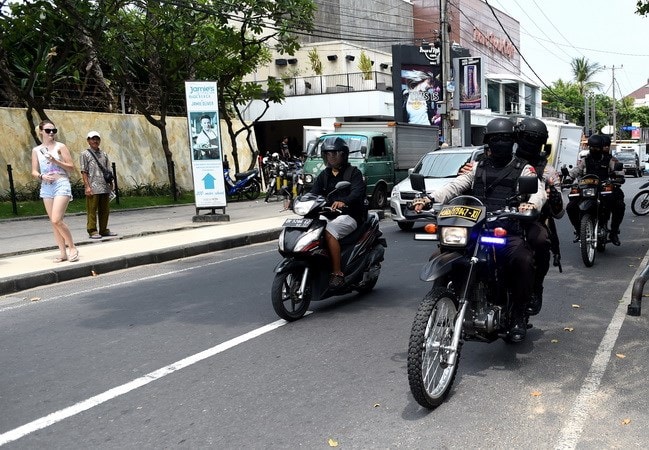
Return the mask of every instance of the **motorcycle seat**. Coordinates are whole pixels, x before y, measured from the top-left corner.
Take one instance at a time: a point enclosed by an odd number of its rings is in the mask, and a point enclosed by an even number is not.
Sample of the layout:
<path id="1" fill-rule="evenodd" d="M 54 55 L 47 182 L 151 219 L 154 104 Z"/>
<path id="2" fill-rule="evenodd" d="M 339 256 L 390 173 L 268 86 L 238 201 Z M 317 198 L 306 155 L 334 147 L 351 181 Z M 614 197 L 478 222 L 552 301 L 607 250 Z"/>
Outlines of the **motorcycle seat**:
<path id="1" fill-rule="evenodd" d="M 238 180 L 244 179 L 256 173 L 257 171 L 257 169 L 251 169 L 251 170 L 244 172 L 235 174 L 235 179 Z"/>

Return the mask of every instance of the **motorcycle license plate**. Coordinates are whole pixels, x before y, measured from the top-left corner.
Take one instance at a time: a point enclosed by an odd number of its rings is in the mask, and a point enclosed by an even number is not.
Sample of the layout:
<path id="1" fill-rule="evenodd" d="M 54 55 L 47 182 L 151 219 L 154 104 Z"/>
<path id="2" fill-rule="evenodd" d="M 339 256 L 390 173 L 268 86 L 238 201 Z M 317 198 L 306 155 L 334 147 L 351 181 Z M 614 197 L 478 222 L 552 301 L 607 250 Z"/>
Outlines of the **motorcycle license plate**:
<path id="1" fill-rule="evenodd" d="M 287 218 L 283 224 L 283 227 L 301 228 L 305 228 L 309 227 L 313 220 L 314 219 L 300 218 Z"/>

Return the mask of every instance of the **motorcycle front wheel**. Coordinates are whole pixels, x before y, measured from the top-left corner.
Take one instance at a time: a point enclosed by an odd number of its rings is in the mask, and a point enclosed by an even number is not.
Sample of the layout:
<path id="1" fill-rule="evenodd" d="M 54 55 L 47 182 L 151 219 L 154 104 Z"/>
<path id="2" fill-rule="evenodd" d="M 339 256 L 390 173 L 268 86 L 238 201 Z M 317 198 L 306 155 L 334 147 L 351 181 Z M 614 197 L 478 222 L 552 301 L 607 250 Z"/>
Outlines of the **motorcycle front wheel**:
<path id="1" fill-rule="evenodd" d="M 260 184 L 256 180 L 252 180 L 244 193 L 245 197 L 250 200 L 254 200 L 258 198 L 260 196 L 261 188 Z"/>
<path id="2" fill-rule="evenodd" d="M 300 319 L 307 312 L 311 299 L 311 291 L 310 284 L 307 283 L 306 290 L 300 299 L 298 294 L 304 270 L 304 268 L 300 268 L 290 272 L 276 274 L 272 285 L 271 294 L 272 305 L 276 313 L 279 317 L 288 321 L 294 321 Z"/>
<path id="3" fill-rule="evenodd" d="M 635 215 L 642 216 L 649 214 L 649 190 L 639 191 L 635 196 L 632 201 L 631 207 L 632 211 Z"/>
<path id="4" fill-rule="evenodd" d="M 596 251 L 597 237 L 595 234 L 594 220 L 590 214 L 584 214 L 581 219 L 580 228 L 580 247 L 582 259 L 586 267 L 592 267 L 594 263 Z"/>
<path id="5" fill-rule="evenodd" d="M 456 375 L 460 355 L 461 343 L 458 347 L 454 365 L 448 365 L 449 349 L 452 340 L 455 320 L 457 313 L 457 301 L 454 293 L 443 287 L 434 287 L 424 298 L 420 304 L 412 326 L 408 349 L 407 366 L 410 389 L 413 396 L 419 405 L 429 409 L 433 409 L 442 404 L 449 393 Z"/>

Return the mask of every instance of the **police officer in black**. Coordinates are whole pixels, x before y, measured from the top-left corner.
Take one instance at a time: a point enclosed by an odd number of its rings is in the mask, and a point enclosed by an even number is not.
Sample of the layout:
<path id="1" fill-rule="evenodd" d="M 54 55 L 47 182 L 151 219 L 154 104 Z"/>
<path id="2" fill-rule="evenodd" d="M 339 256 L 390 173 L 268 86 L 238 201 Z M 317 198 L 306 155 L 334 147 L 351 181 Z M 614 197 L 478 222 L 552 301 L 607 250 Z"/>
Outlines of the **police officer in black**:
<path id="1" fill-rule="evenodd" d="M 466 194 L 472 195 L 480 199 L 491 212 L 507 206 L 507 200 L 516 194 L 519 176 L 537 176 L 534 168 L 525 161 L 513 155 L 515 140 L 514 122 L 504 118 L 490 120 L 486 127 L 484 141 L 488 148 L 486 157 L 475 164 L 470 172 L 460 175 L 448 184 L 432 193 L 430 197 L 426 197 L 413 201 L 416 210 L 421 210 L 424 205 L 433 201 L 444 203 L 459 195 Z M 508 230 L 508 243 L 499 249 L 499 260 L 503 262 L 512 294 L 515 299 L 514 324 L 510 331 L 510 337 L 513 342 L 522 342 L 526 336 L 525 309 L 531 300 L 535 269 L 532 250 L 522 237 L 520 229 L 503 224 Z M 527 203 L 520 204 L 520 209 L 535 209 L 540 211 L 546 199 L 545 188 L 539 179 L 537 193 L 531 195 Z"/>
<path id="2" fill-rule="evenodd" d="M 576 167 L 569 171 L 570 178 L 575 179 L 584 175 L 589 174 L 595 175 L 603 180 L 611 178 L 623 181 L 624 177 L 624 172 L 615 172 L 615 165 L 616 161 L 610 154 L 603 151 L 607 143 L 606 137 L 602 135 L 591 135 L 588 139 L 589 153 L 586 157 L 581 159 L 578 163 Z M 601 200 L 606 203 L 603 205 L 611 214 L 611 218 L 609 236 L 610 241 L 616 246 L 620 246 L 619 233 L 619 229 L 624 216 L 625 210 L 624 195 L 620 187 L 616 186 L 609 198 Z M 579 232 L 579 211 L 578 207 L 579 199 L 575 198 L 569 201 L 566 207 L 566 211 L 575 231 L 578 240 Z M 608 142 L 610 146 L 610 137 Z"/>

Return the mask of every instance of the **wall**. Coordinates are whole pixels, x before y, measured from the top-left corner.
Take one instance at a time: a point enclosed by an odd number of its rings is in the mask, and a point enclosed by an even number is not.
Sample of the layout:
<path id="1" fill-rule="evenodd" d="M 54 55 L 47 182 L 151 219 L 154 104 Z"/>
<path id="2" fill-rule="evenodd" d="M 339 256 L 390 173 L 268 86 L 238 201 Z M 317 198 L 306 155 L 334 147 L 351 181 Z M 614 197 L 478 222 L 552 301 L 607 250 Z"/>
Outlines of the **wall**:
<path id="1" fill-rule="evenodd" d="M 86 136 L 88 131 L 96 129 L 102 136 L 102 147 L 116 165 L 119 186 L 132 186 L 136 184 L 168 184 L 168 176 L 165 156 L 162 149 L 160 132 L 142 116 L 88 112 L 48 110 L 47 115 L 55 123 L 58 130 L 57 140 L 66 144 L 70 150 L 77 169 L 71 178 L 75 181 L 81 177 L 78 168 L 80 153 L 87 148 Z M 31 176 L 31 149 L 36 145 L 28 129 L 25 109 L 13 108 L 0 108 L 0 191 L 4 193 L 10 189 L 6 168 L 9 163 L 12 167 L 14 186 L 18 187 L 34 180 Z M 170 147 L 175 165 L 176 181 L 179 187 L 185 191 L 193 190 L 187 119 L 183 117 L 167 117 L 167 131 Z M 237 139 L 240 170 L 246 170 L 251 162 L 251 152 L 245 138 L 244 132 Z M 231 142 L 227 133 L 226 123 L 221 121 L 222 146 L 234 171 L 233 160 L 231 154 Z"/>

